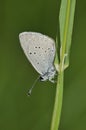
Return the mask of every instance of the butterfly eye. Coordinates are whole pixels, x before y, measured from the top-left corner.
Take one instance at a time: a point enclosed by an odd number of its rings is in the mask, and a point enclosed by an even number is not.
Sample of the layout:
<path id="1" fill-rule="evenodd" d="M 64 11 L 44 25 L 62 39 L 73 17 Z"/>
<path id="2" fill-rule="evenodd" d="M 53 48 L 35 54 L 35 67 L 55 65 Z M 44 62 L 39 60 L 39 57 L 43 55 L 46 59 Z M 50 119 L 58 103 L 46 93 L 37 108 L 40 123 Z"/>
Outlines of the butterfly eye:
<path id="1" fill-rule="evenodd" d="M 40 81 L 42 81 L 44 80 L 44 78 L 40 76 L 39 80 L 40 78 Z"/>

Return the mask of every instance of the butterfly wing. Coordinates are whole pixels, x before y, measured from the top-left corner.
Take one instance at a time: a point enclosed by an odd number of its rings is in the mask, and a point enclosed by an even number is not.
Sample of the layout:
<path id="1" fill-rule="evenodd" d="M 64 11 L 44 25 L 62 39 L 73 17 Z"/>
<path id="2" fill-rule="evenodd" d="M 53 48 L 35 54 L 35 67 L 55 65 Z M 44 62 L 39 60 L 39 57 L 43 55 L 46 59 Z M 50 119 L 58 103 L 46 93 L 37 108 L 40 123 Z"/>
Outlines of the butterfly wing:
<path id="1" fill-rule="evenodd" d="M 51 66 L 52 68 L 53 60 L 54 62 L 55 50 L 55 43 L 53 39 L 49 38 L 49 37 L 44 35 L 40 33 L 30 32 L 24 32 L 19 35 L 20 42 L 26 56 L 32 65 L 37 71 L 38 73 L 42 75 L 46 73 L 47 73 L 48 70 Z"/>

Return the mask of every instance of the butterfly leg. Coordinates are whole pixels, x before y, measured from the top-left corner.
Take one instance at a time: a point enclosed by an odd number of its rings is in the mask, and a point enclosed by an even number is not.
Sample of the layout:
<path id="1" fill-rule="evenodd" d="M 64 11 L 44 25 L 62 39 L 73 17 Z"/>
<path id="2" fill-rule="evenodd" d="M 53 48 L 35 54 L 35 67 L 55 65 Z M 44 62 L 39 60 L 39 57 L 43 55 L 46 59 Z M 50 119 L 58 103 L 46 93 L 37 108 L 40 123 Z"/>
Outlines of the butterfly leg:
<path id="1" fill-rule="evenodd" d="M 49 81 L 53 83 L 55 83 L 57 82 L 53 79 L 49 78 Z"/>

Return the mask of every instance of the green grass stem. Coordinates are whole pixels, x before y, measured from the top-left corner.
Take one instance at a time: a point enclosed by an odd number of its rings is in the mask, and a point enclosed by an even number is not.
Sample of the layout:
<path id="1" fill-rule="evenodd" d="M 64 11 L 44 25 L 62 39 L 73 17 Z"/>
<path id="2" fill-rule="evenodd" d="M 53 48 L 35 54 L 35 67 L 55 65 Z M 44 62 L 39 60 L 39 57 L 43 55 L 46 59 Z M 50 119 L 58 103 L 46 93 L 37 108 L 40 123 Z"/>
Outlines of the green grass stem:
<path id="1" fill-rule="evenodd" d="M 67 53 L 70 48 L 71 47 L 67 44 L 70 44 L 71 40 L 70 42 L 72 31 L 71 26 L 74 27 L 72 26 L 73 24 L 69 24 L 72 23 L 73 23 L 74 17 L 74 13 L 73 15 L 75 7 L 75 1 L 77 0 L 62 0 L 61 2 L 60 15 L 59 19 L 60 25 L 60 37 L 61 41 L 60 46 L 60 57 L 59 70 L 57 69 L 58 63 L 57 56 L 55 60 L 55 65 L 58 72 L 57 82 L 56 91 L 55 101 L 53 113 L 51 125 L 51 130 L 58 130 L 60 121 L 61 113 L 62 106 L 63 94 L 64 76 L 65 61 L 66 57 L 70 54 L 68 53 Z M 68 32 L 71 28 L 71 32 L 69 36 Z M 61 23 L 63 23 L 62 27 L 61 28 Z M 67 47 L 69 47 L 68 49 L 67 51 Z M 72 15 L 70 16 L 71 13 Z M 69 39 L 69 43 L 68 41 Z M 72 10 L 72 13 L 71 12 Z M 70 21 L 71 19 L 71 22 Z"/>

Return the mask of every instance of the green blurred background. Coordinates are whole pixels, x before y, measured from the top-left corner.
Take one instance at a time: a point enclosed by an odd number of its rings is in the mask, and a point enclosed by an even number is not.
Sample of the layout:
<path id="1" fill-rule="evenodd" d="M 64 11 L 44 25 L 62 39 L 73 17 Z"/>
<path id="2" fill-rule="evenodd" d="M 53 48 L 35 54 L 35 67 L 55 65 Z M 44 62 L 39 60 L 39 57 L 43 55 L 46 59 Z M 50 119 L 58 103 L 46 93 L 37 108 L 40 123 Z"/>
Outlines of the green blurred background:
<path id="1" fill-rule="evenodd" d="M 36 72 L 28 61 L 23 52 L 20 46 L 19 40 L 18 36 L 20 32 L 27 31 L 35 31 L 40 32 L 49 36 L 55 39 L 58 21 L 59 10 L 60 6 L 60 0 L 4 0 L 0 2 L 0 130 L 50 130 L 50 125 L 51 121 L 54 102 L 55 93 L 55 89 L 56 84 L 53 84 L 49 82 L 38 82 L 32 93 L 31 97 L 27 97 L 27 92 L 39 74 Z M 63 105 L 60 125 L 59 130 L 86 130 L 86 1 L 77 0 L 75 17 L 73 35 L 71 51 L 70 60 L 70 66 L 65 72 L 65 79 Z"/>

